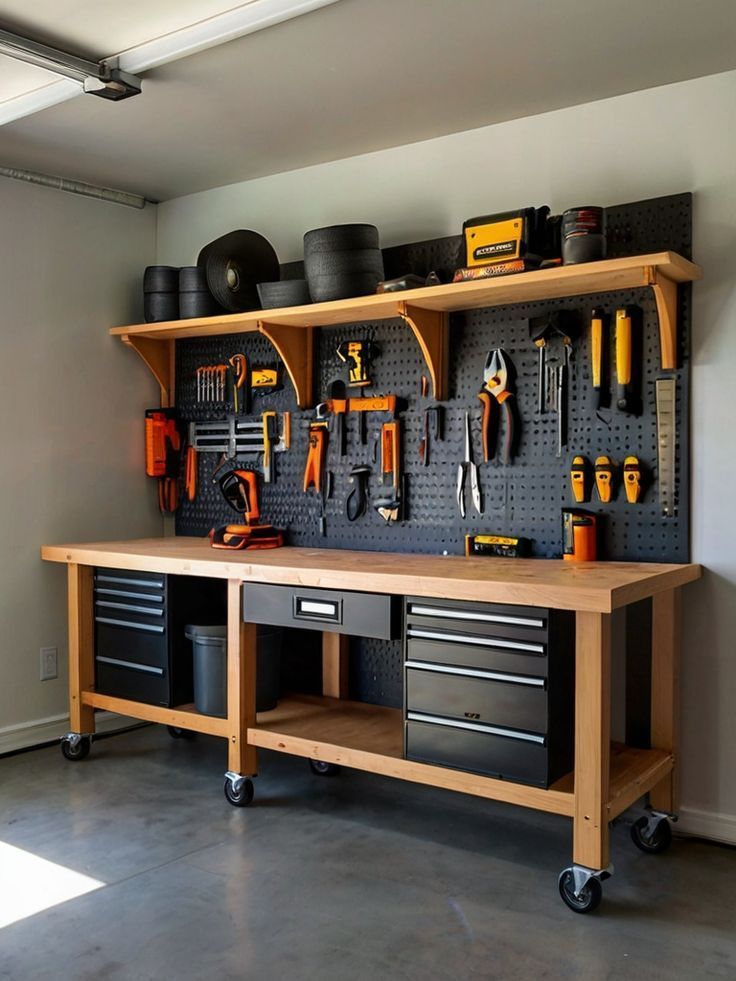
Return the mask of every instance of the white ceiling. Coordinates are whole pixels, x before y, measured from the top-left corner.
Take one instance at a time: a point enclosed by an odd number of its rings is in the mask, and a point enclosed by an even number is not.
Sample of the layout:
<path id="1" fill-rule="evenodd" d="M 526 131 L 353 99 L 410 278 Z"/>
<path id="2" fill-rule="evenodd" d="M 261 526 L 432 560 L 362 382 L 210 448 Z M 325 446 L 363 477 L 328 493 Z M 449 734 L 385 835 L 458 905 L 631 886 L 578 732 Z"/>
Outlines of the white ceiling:
<path id="1" fill-rule="evenodd" d="M 202 189 L 655 86 L 736 68 L 736 2 L 730 0 L 487 0 L 343 0 L 333 5 L 146 73 L 143 94 L 116 105 L 85 95 L 0 127 L 0 165 L 21 167 L 133 191 L 160 200 Z M 99 58 L 228 8 L 227 3 L 196 0 L 126 0 L 125 4 L 64 0 L 36 0 L 35 5 L 4 0 L 2 21 Z M 28 82 L 9 78 L 0 62 L 0 91 Z"/>

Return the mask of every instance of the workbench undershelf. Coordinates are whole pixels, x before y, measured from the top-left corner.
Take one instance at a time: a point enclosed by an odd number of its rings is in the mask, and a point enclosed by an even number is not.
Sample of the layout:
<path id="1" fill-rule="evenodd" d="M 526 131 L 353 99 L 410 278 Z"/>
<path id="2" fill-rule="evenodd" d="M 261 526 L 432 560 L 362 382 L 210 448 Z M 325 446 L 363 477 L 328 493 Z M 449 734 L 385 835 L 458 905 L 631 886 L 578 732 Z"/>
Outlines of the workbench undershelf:
<path id="1" fill-rule="evenodd" d="M 146 721 L 226 738 L 229 732 L 227 719 L 204 714 L 197 711 L 193 704 L 184 704 L 170 708 L 103 694 L 92 690 L 84 690 L 81 694 L 81 700 L 83 705 Z"/>
<path id="2" fill-rule="evenodd" d="M 358 702 L 315 696 L 293 695 L 281 699 L 275 710 L 259 714 L 256 727 L 247 729 L 248 742 L 259 747 L 371 772 L 572 817 L 574 813 L 574 782 L 572 772 L 545 789 L 408 760 L 403 757 L 403 723 L 401 710 Z M 650 750 L 612 744 L 608 809 L 609 819 L 613 819 L 660 781 L 673 769 L 673 756 L 664 750 Z"/>

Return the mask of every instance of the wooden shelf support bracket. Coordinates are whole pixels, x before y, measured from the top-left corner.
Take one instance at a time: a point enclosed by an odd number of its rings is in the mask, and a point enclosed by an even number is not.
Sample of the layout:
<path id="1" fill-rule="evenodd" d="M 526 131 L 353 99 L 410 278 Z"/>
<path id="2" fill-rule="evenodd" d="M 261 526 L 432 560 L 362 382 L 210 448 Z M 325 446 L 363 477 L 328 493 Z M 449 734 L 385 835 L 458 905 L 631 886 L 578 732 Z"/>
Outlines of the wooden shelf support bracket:
<path id="1" fill-rule="evenodd" d="M 259 321 L 258 330 L 271 342 L 285 366 L 295 389 L 297 403 L 300 408 L 310 408 L 313 404 L 314 338 L 314 329 L 297 327 Z"/>
<path id="2" fill-rule="evenodd" d="M 444 401 L 448 394 L 448 336 L 449 316 L 448 312 L 425 309 L 400 300 L 398 307 L 399 315 L 411 329 L 419 344 L 431 378 L 433 396 L 436 401 Z"/>
<path id="3" fill-rule="evenodd" d="M 647 280 L 653 291 L 658 312 L 660 343 L 660 365 L 662 370 L 673 370 L 678 367 L 677 310 L 677 283 L 660 272 L 656 267 L 648 266 L 646 270 Z"/>
<path id="4" fill-rule="evenodd" d="M 175 355 L 174 340 L 170 339 L 156 340 L 127 334 L 123 334 L 122 339 L 125 344 L 137 352 L 154 376 L 161 389 L 161 407 L 172 407 L 175 399 Z"/>

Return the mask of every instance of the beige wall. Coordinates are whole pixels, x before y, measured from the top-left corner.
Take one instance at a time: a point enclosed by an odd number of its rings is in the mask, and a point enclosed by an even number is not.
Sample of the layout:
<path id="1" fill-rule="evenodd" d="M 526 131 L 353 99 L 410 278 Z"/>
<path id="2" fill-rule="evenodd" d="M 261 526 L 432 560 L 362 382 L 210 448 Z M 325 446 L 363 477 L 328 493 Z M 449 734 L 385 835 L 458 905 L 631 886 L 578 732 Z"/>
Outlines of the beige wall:
<path id="1" fill-rule="evenodd" d="M 0 573 L 0 752 L 52 737 L 65 729 L 67 710 L 65 568 L 40 562 L 40 543 L 142 536 L 161 533 L 161 520 L 143 469 L 142 413 L 146 406 L 157 404 L 158 391 L 136 356 L 106 334 L 108 326 L 141 318 L 140 281 L 143 267 L 154 259 L 156 208 L 139 211 L 0 178 L 0 442 L 3 458 L 0 486 L 0 512 L 3 516 Z M 59 647 L 59 680 L 39 681 L 39 647 Z"/>
<path id="2" fill-rule="evenodd" d="M 301 233 L 314 226 L 358 219 L 378 224 L 384 246 L 458 232 L 464 217 L 544 202 L 557 209 L 591 201 L 612 204 L 690 190 L 695 191 L 695 259 L 705 267 L 705 281 L 696 287 L 693 356 L 693 557 L 709 569 L 703 582 L 688 589 L 685 596 L 684 721 L 684 801 L 688 826 L 700 832 L 736 841 L 736 710 L 736 531 L 731 498 L 736 482 L 736 452 L 732 428 L 736 417 L 736 73 L 727 73 L 231 186 L 167 202 L 159 207 L 159 261 L 177 264 L 192 261 L 203 243 L 235 227 L 254 228 L 269 236 L 283 261 L 301 258 Z"/>

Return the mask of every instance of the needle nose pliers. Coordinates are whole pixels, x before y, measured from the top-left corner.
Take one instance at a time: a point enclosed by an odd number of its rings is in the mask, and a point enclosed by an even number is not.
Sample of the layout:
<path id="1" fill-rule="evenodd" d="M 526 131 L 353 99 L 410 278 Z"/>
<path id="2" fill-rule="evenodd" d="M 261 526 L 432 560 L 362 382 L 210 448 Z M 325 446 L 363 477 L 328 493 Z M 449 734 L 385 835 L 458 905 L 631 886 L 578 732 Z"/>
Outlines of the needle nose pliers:
<path id="1" fill-rule="evenodd" d="M 501 458 L 503 463 L 508 463 L 515 453 L 517 434 L 517 422 L 514 396 L 509 387 L 513 366 L 509 358 L 501 348 L 488 352 L 483 374 L 484 384 L 477 396 L 483 405 L 482 422 L 482 437 L 484 461 L 488 462 L 495 454 L 500 415 L 504 416 L 504 434 L 503 449 Z M 493 407 L 494 400 L 498 407 L 498 412 L 494 412 Z"/>
<path id="2" fill-rule="evenodd" d="M 459 464 L 457 476 L 457 488 L 456 497 L 461 516 L 464 518 L 466 514 L 465 499 L 465 487 L 468 475 L 470 479 L 471 497 L 475 509 L 479 515 L 483 514 L 481 497 L 478 479 L 478 472 L 476 464 L 472 461 L 472 446 L 469 413 L 465 412 L 465 441 L 464 460 Z"/>

